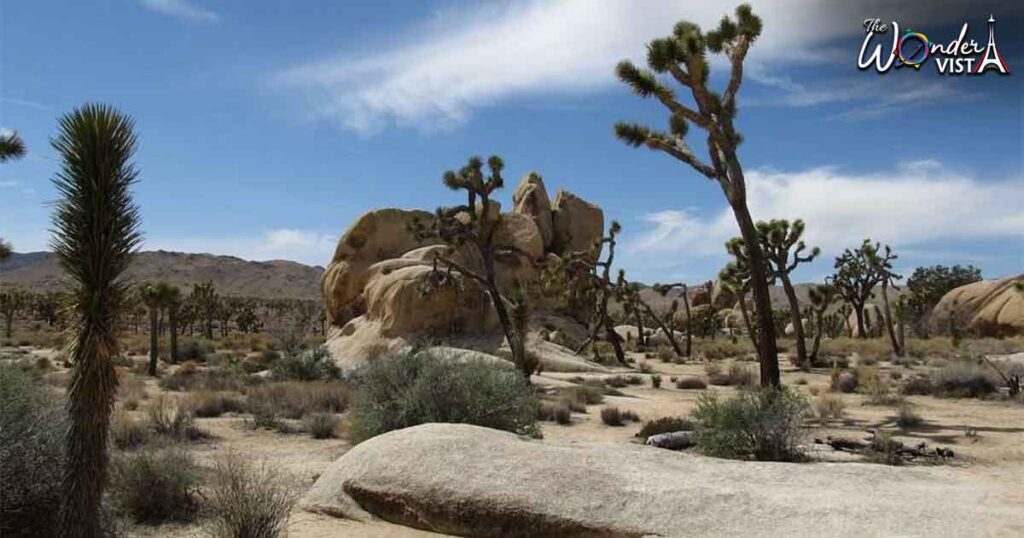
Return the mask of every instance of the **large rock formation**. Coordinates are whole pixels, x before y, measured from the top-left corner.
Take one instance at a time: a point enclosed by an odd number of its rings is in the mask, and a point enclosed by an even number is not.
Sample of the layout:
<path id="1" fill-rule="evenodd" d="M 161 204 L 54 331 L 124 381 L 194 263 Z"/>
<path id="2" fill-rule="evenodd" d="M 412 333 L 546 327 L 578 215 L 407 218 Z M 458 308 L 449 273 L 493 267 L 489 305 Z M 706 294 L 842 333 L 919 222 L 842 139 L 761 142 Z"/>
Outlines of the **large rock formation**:
<path id="1" fill-rule="evenodd" d="M 1015 283 L 1024 279 L 1023 275 L 991 280 L 985 280 L 969 284 L 953 289 L 943 297 L 932 312 L 931 321 L 934 330 L 941 332 L 949 331 L 950 318 L 961 327 L 983 336 L 1005 336 L 1019 334 L 1024 334 L 1024 294 L 1015 288 Z"/>
<path id="2" fill-rule="evenodd" d="M 380 519 L 432 531 L 463 536 L 519 537 L 766 536 L 937 536 L 1017 535 L 1024 526 L 1024 514 L 1015 503 L 1017 492 L 941 468 L 905 468 L 855 463 L 794 464 L 722 460 L 631 444 L 534 441 L 505 432 L 462 424 L 427 424 L 383 434 L 358 445 L 333 463 L 318 479 L 300 503 L 307 510 L 358 520 Z"/>
<path id="3" fill-rule="evenodd" d="M 565 254 L 575 252 L 587 252 L 600 251 L 601 240 L 604 235 L 604 217 L 601 208 L 582 199 L 567 190 L 560 189 L 556 194 L 553 204 L 553 214 L 554 234 L 552 248 L 556 254 Z"/>
<path id="4" fill-rule="evenodd" d="M 413 232 L 416 225 L 431 226 L 434 216 L 429 212 L 382 208 L 362 215 L 342 236 L 321 283 L 330 330 L 327 343 L 329 350 L 343 368 L 349 370 L 377 357 L 393 354 L 414 344 L 446 344 L 497 354 L 504 340 L 489 297 L 478 283 L 454 273 L 455 285 L 427 290 L 436 257 L 449 249 L 437 239 L 423 239 Z M 539 267 L 556 259 L 553 244 L 574 250 L 600 246 L 604 216 L 600 208 L 564 191 L 559 191 L 554 213 L 543 182 L 537 174 L 528 174 L 514 193 L 514 212 L 503 213 L 494 237 L 495 245 L 513 247 L 525 256 L 497 259 L 498 283 L 503 292 L 535 288 Z M 575 356 L 567 349 L 550 340 L 550 330 L 536 329 L 544 333 L 527 337 L 528 348 L 539 355 L 545 370 L 605 370 Z M 547 326 L 561 325 L 560 339 L 571 345 L 582 330 L 576 322 L 558 314 L 558 305 L 546 301 L 536 305 Z M 482 274 L 482 258 L 468 246 L 453 253 L 459 263 Z M 500 211 L 500 204 L 493 202 L 489 211 Z M 578 328 L 568 331 L 565 324 L 575 324 Z M 553 324 L 550 320 L 561 317 L 561 321 Z"/>

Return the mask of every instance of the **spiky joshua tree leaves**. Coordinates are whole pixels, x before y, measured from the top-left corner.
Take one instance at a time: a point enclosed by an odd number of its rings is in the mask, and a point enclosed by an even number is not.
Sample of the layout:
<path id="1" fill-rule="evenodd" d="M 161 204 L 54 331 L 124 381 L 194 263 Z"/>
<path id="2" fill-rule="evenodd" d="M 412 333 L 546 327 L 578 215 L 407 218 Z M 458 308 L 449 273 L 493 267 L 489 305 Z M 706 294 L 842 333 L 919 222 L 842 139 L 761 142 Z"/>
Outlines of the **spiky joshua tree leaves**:
<path id="1" fill-rule="evenodd" d="M 504 181 L 501 173 L 505 165 L 500 157 L 493 154 L 486 163 L 489 173 L 485 176 L 484 163 L 480 157 L 471 157 L 466 165 L 457 171 L 447 170 L 443 176 L 444 185 L 454 191 L 466 191 L 466 205 L 437 208 L 432 227 L 428 228 L 417 222 L 415 231 L 420 237 L 437 236 L 450 247 L 447 253 L 435 259 L 434 284 L 438 286 L 450 282 L 450 272 L 454 271 L 480 284 L 487 292 L 503 330 L 515 364 L 528 379 L 537 369 L 537 359 L 525 350 L 525 326 L 530 311 L 525 294 L 518 291 L 504 295 L 499 288 L 496 262 L 505 260 L 521 262 L 528 256 L 515 247 L 495 244 L 495 236 L 501 221 L 501 214 L 491 202 L 493 192 L 503 187 Z M 474 249 L 482 262 L 482 271 L 458 259 L 457 250 L 464 247 Z M 447 272 L 439 270 L 438 264 L 445 266 Z"/>
<path id="2" fill-rule="evenodd" d="M 53 229 L 51 247 L 73 284 L 71 302 L 74 319 L 68 351 L 73 366 L 68 391 L 68 407 L 71 423 L 67 439 L 61 515 L 61 537 L 96 537 L 101 535 L 99 511 L 108 458 L 107 449 L 108 428 L 117 385 L 117 378 L 112 360 L 119 352 L 116 330 L 117 319 L 130 291 L 121 277 L 140 242 L 139 213 L 130 191 L 138 172 L 131 162 L 137 143 L 131 118 L 106 105 L 88 104 L 59 119 L 59 134 L 51 143 L 62 164 L 53 181 L 59 195 L 52 217 Z"/>
<path id="3" fill-rule="evenodd" d="M 743 4 L 735 10 L 735 20 L 724 16 L 717 29 L 705 33 L 695 24 L 683 20 L 676 24 L 672 35 L 651 41 L 647 47 L 647 69 L 639 68 L 629 61 L 620 62 L 616 69 L 618 77 L 641 97 L 657 99 L 669 112 L 668 131 L 656 130 L 644 125 L 620 122 L 615 125 L 615 133 L 624 142 L 635 147 L 644 146 L 670 155 L 720 185 L 732 209 L 748 252 L 753 294 L 760 334 L 758 356 L 761 363 L 761 385 L 780 387 L 777 352 L 765 257 L 757 240 L 757 231 L 747 206 L 744 173 L 737 151 L 742 138 L 733 125 L 737 110 L 737 95 L 742 83 L 744 60 L 750 47 L 761 33 L 762 24 L 749 5 Z M 719 94 L 708 87 L 709 73 L 707 51 L 725 54 L 730 64 L 729 79 L 723 94 Z M 692 124 L 706 133 L 708 161 L 701 160 L 684 140 Z M 673 89 L 659 79 L 659 74 L 666 74 L 692 96 L 693 105 L 684 104 Z"/>
<path id="4" fill-rule="evenodd" d="M 0 163 L 20 158 L 25 154 L 25 147 L 17 132 L 10 132 L 8 133 L 0 133 Z M 12 246 L 0 236 L 0 263 L 6 261 L 12 255 Z"/>
<path id="5" fill-rule="evenodd" d="M 797 363 L 803 368 L 809 368 L 810 364 L 805 341 L 804 330 L 800 307 L 789 275 L 801 264 L 813 261 L 821 253 L 818 247 L 811 248 L 806 254 L 807 247 L 801 238 L 805 228 L 804 222 L 799 219 L 792 222 L 782 219 L 773 219 L 767 222 L 759 221 L 756 225 L 761 246 L 769 263 L 769 273 L 772 283 L 777 280 L 781 282 L 789 304 L 797 351 Z"/>

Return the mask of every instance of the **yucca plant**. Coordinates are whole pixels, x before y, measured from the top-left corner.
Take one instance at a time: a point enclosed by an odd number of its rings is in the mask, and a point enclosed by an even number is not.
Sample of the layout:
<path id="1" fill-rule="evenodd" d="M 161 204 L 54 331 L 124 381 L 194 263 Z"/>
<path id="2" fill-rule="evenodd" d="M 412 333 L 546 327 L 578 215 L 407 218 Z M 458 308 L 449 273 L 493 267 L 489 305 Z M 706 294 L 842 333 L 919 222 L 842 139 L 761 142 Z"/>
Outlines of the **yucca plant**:
<path id="1" fill-rule="evenodd" d="M 59 195 L 52 217 L 53 226 L 51 247 L 73 284 L 71 295 L 74 318 L 67 352 L 73 364 L 68 391 L 68 408 L 71 424 L 66 443 L 66 465 L 63 483 L 61 518 L 62 537 L 92 537 L 101 535 L 100 505 L 108 460 L 107 447 L 108 431 L 117 385 L 113 359 L 119 352 L 116 330 L 118 316 L 128 294 L 127 284 L 121 278 L 141 240 L 139 211 L 130 192 L 138 173 L 131 160 L 137 145 L 133 119 L 105 104 L 88 104 L 60 118 L 58 135 L 51 143 L 62 164 L 53 181 Z"/>

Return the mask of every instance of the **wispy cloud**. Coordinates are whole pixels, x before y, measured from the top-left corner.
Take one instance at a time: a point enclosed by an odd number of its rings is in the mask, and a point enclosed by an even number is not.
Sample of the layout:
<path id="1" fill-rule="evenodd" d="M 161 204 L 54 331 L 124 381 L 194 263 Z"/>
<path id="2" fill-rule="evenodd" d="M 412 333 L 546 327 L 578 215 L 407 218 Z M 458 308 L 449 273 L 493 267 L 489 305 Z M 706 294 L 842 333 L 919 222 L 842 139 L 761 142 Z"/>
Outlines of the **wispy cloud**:
<path id="1" fill-rule="evenodd" d="M 1 101 L 7 104 L 46 111 L 53 110 L 55 108 L 44 104 L 29 100 L 6 97 L 0 97 L 0 101 Z"/>
<path id="2" fill-rule="evenodd" d="M 216 22 L 220 20 L 220 16 L 215 12 L 195 6 L 188 0 L 139 0 L 142 6 L 155 12 L 173 16 L 189 20 L 205 22 Z"/>
<path id="3" fill-rule="evenodd" d="M 1024 216 L 1019 207 L 1019 200 L 1024 199 L 1024 180 L 1017 178 L 1005 181 L 982 181 L 970 175 L 953 171 L 934 161 L 919 161 L 904 164 L 892 170 L 868 174 L 849 174 L 833 168 L 819 168 L 796 172 L 783 172 L 760 170 L 748 173 L 748 204 L 755 219 L 766 220 L 771 218 L 802 219 L 808 224 L 805 236 L 808 244 L 822 247 L 827 255 L 833 255 L 867 237 L 899 247 L 911 247 L 937 241 L 945 243 L 962 240 L 1010 238 L 1024 239 Z M 691 209 L 664 210 L 641 217 L 645 230 L 625 241 L 624 248 L 630 262 L 640 261 L 658 263 L 659 257 L 677 258 L 681 255 L 724 258 L 723 242 L 738 233 L 732 212 L 724 207 L 709 214 L 701 214 Z"/>
<path id="4" fill-rule="evenodd" d="M 512 97 L 592 91 L 616 85 L 613 73 L 615 63 L 625 57 L 643 60 L 645 41 L 669 33 L 674 22 L 684 18 L 710 28 L 732 8 L 716 2 L 605 0 L 598 6 L 591 0 L 536 0 L 525 2 L 485 3 L 477 8 L 442 12 L 420 26 L 406 29 L 407 39 L 378 45 L 371 50 L 346 53 L 284 69 L 274 80 L 285 88 L 297 90 L 305 99 L 312 117 L 335 120 L 348 129 L 368 134 L 392 125 L 432 129 L 464 123 L 475 109 Z M 830 49 L 828 43 L 840 36 L 861 33 L 861 21 L 868 16 L 907 16 L 919 24 L 959 16 L 956 10 L 934 8 L 905 0 L 875 0 L 837 3 L 811 0 L 753 0 L 755 10 L 764 18 L 764 33 L 751 52 L 749 63 L 750 80 L 796 91 L 793 100 L 811 101 L 824 98 L 779 77 L 771 77 L 758 67 L 766 62 L 831 61 L 844 53 L 852 63 L 854 52 Z M 948 0 L 943 7 L 964 4 L 967 0 Z"/>
<path id="5" fill-rule="evenodd" d="M 296 261 L 310 265 L 325 265 L 330 262 L 337 240 L 337 235 L 308 230 L 285 228 L 264 231 L 256 236 L 242 236 L 164 237 L 147 238 L 144 249 L 151 250 L 157 249 L 190 252 L 202 252 L 221 255 L 231 255 L 250 260 L 262 261 L 280 259 Z"/>

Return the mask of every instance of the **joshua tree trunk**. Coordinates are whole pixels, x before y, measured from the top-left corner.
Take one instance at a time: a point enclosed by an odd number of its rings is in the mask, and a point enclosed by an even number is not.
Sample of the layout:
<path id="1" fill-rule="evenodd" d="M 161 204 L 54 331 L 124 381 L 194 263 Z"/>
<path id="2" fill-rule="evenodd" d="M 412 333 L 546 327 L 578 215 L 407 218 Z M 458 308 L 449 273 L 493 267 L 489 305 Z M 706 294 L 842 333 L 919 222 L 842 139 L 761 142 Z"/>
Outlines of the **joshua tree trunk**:
<path id="1" fill-rule="evenodd" d="M 858 332 L 858 337 L 862 339 L 867 339 L 867 333 L 865 325 L 864 314 L 864 304 L 855 304 L 854 307 L 856 319 L 856 325 Z"/>
<path id="2" fill-rule="evenodd" d="M 690 307 L 688 299 L 688 288 L 684 285 L 682 292 L 682 296 L 687 322 L 685 355 L 687 358 L 691 357 L 692 347 L 692 324 Z"/>
<path id="3" fill-rule="evenodd" d="M 806 369 L 810 366 L 806 347 L 804 331 L 799 305 L 795 292 L 788 275 L 784 273 L 780 275 L 784 290 L 788 300 L 791 312 L 791 318 L 794 328 L 794 333 L 796 341 L 797 356 L 798 362 L 801 368 Z"/>
<path id="4" fill-rule="evenodd" d="M 646 302 L 641 302 L 641 304 L 649 316 L 653 319 L 655 324 L 665 333 L 675 354 L 678 356 L 684 356 L 678 342 L 676 339 L 674 330 L 670 325 L 660 318 Z"/>
<path id="5" fill-rule="evenodd" d="M 885 318 L 884 322 L 892 345 L 894 354 L 899 357 L 903 357 L 904 353 L 896 334 L 887 293 L 888 285 L 888 281 L 884 280 L 881 287 L 883 302 L 883 313 Z"/>
<path id="6" fill-rule="evenodd" d="M 638 350 L 645 350 L 647 345 L 643 322 L 642 317 L 642 311 L 638 308 L 634 308 L 634 313 L 637 326 L 638 330 Z"/>
<path id="7" fill-rule="evenodd" d="M 746 304 L 746 296 L 744 292 L 739 295 L 739 302 L 741 314 L 744 324 L 755 351 L 759 349 L 757 334 L 751 322 L 748 310 Z"/>
<path id="8" fill-rule="evenodd" d="M 179 360 L 178 347 L 178 330 L 177 309 L 172 307 L 169 312 L 170 347 L 170 360 L 172 364 L 177 364 Z"/>
<path id="9" fill-rule="evenodd" d="M 760 386 L 780 387 L 781 383 L 777 352 L 777 345 L 766 271 L 766 261 L 758 240 L 757 232 L 746 205 L 745 196 L 741 197 L 729 197 L 744 241 L 746 245 L 749 259 L 752 293 L 754 300 L 759 334 L 755 344 L 760 364 Z"/>
<path id="10" fill-rule="evenodd" d="M 4 314 L 5 318 L 5 339 L 11 339 L 12 337 L 13 311 L 12 313 L 6 313 Z"/>
<path id="11" fill-rule="evenodd" d="M 158 329 L 158 317 L 156 308 L 150 308 L 149 314 L 150 322 L 150 338 L 149 361 L 147 371 L 148 375 L 155 376 L 157 368 L 159 338 Z"/>
<path id="12" fill-rule="evenodd" d="M 817 311 L 815 313 L 815 334 L 811 352 L 809 356 L 809 365 L 812 365 L 817 362 L 818 353 L 820 348 L 820 343 L 824 329 L 823 324 L 823 312 Z"/>

